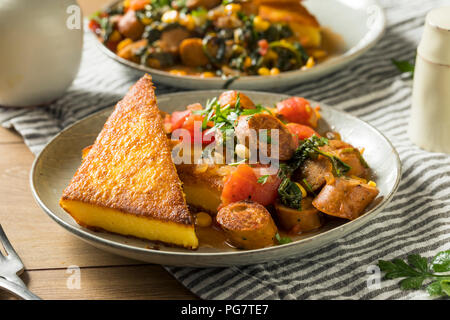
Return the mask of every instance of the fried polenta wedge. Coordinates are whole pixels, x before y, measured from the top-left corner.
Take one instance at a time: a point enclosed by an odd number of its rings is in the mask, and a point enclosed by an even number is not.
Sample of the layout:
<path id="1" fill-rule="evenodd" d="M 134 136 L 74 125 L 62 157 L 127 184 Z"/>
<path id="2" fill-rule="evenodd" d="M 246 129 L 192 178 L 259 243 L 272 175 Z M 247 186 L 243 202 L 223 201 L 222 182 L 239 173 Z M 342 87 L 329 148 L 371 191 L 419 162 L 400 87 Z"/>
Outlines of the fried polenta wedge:
<path id="1" fill-rule="evenodd" d="M 69 185 L 63 192 L 60 204 L 80 225 L 90 228 L 101 229 L 111 232 L 193 249 L 198 248 L 198 240 L 195 233 L 194 220 L 187 207 L 181 183 L 172 160 L 169 142 L 164 132 L 162 120 L 157 105 L 151 77 L 146 75 L 133 86 L 122 101 L 118 103 L 114 111 L 107 121 L 92 147 L 84 151 L 84 159 Z"/>

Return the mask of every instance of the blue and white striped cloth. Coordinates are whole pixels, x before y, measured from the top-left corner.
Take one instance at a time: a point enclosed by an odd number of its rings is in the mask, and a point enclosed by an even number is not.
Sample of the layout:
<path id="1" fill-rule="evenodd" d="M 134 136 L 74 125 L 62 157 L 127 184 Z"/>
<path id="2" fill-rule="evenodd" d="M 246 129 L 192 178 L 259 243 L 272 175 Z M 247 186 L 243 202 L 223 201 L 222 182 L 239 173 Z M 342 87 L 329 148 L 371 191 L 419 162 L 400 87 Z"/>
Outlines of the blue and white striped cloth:
<path id="1" fill-rule="evenodd" d="M 427 293 L 401 291 L 396 280 L 382 282 L 381 288 L 367 287 L 368 269 L 380 259 L 391 259 L 417 252 L 429 258 L 441 250 L 450 250 L 450 155 L 424 152 L 409 141 L 406 130 L 411 102 L 411 81 L 407 75 L 400 75 L 390 60 L 413 60 L 422 31 L 425 15 L 431 8 L 450 4 L 450 0 L 382 0 L 387 15 L 388 25 L 386 34 L 376 46 L 345 69 L 312 82 L 284 90 L 287 94 L 304 96 L 349 112 L 369 122 L 383 132 L 392 142 L 400 154 L 403 167 L 402 181 L 396 196 L 383 212 L 368 225 L 333 243 L 299 258 L 243 267 L 196 269 L 192 268 L 167 267 L 168 271 L 195 294 L 206 299 L 404 299 L 427 297 Z M 78 77 L 64 97 L 47 107 L 35 109 L 0 109 L 0 123 L 19 132 L 31 150 L 37 154 L 51 137 L 69 124 L 98 110 L 112 105 L 120 99 L 140 75 L 108 59 L 99 51 L 90 35 L 86 33 L 82 64 Z M 158 86 L 157 94 L 177 91 L 166 87 Z"/>

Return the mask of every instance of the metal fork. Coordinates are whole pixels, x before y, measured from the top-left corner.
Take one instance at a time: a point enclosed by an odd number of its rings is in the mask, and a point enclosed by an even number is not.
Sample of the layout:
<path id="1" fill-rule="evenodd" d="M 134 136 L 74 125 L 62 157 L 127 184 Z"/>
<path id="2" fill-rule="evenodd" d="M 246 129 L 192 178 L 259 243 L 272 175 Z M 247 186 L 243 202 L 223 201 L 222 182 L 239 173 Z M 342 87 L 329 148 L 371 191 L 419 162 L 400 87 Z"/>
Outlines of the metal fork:
<path id="1" fill-rule="evenodd" d="M 32 293 L 26 286 L 19 276 L 24 270 L 24 266 L 20 258 L 15 251 L 12 246 L 5 234 L 1 225 L 0 226 L 0 242 L 3 246 L 7 255 L 5 257 L 0 250 L 0 287 L 13 294 L 20 298 L 27 300 L 40 300 L 40 298 Z"/>

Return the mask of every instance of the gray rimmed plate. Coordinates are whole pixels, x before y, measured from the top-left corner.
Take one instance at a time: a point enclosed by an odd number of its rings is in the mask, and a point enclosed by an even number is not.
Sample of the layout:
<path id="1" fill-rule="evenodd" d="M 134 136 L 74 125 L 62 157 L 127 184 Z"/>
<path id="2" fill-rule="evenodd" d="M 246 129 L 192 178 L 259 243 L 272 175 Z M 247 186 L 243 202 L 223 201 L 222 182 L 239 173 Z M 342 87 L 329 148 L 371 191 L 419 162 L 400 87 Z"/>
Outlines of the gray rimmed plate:
<path id="1" fill-rule="evenodd" d="M 376 0 L 360 0 L 356 1 L 340 0 L 322 0 L 318 1 L 305 1 L 304 5 L 315 15 L 323 28 L 330 31 L 338 37 L 333 37 L 333 42 L 341 42 L 339 53 L 310 69 L 285 72 L 275 76 L 244 76 L 232 81 L 218 77 L 212 78 L 204 78 L 193 76 L 177 76 L 164 71 L 147 67 L 121 58 L 98 42 L 100 48 L 107 56 L 124 65 L 143 72 L 150 73 L 155 83 L 187 89 L 217 89 L 224 88 L 254 90 L 272 90 L 290 86 L 315 79 L 342 68 L 374 46 L 384 33 L 386 20 L 383 10 L 378 4 Z M 110 6 L 118 2 L 114 1 Z"/>
<path id="2" fill-rule="evenodd" d="M 201 248 L 194 252 L 185 249 L 161 246 L 159 250 L 149 249 L 149 241 L 126 237 L 105 232 L 96 232 L 79 226 L 58 204 L 63 189 L 67 186 L 80 163 L 82 148 L 92 144 L 112 111 L 112 108 L 101 111 L 77 122 L 63 131 L 51 140 L 35 160 L 31 173 L 31 186 L 33 194 L 38 203 L 49 216 L 68 231 L 80 238 L 101 249 L 120 255 L 135 259 L 158 264 L 202 267 L 252 264 L 298 256 L 338 239 L 369 222 L 373 217 L 377 216 L 391 199 L 399 184 L 401 173 L 401 165 L 398 154 L 390 142 L 377 130 L 368 124 L 348 114 L 320 104 L 323 116 L 319 126 L 319 131 L 330 128 L 340 133 L 343 139 L 357 147 L 365 147 L 364 157 L 374 172 L 376 182 L 380 192 L 378 199 L 366 213 L 353 221 L 342 224 L 329 224 L 318 232 L 305 234 L 296 238 L 289 244 L 248 251 L 230 249 Z M 161 109 L 168 112 L 184 109 L 187 104 L 198 102 L 204 103 L 209 99 L 219 95 L 222 91 L 213 90 L 169 94 L 158 97 L 158 104 Z M 244 92 L 256 103 L 271 105 L 287 97 L 286 95 L 257 92 Z"/>

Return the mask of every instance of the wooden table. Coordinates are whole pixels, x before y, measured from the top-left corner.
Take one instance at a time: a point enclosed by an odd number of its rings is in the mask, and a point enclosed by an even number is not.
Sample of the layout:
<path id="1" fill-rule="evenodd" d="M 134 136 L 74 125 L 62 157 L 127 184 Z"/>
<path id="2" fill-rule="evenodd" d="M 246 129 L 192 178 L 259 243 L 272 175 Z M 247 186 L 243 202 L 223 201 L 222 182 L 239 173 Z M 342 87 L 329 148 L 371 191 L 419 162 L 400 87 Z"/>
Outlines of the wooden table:
<path id="1" fill-rule="evenodd" d="M 195 299 L 193 295 L 166 272 L 161 266 L 147 264 L 113 255 L 99 250 L 73 236 L 55 223 L 38 207 L 33 198 L 29 185 L 29 173 L 34 157 L 18 134 L 0 127 L 0 222 L 17 252 L 24 262 L 26 269 L 22 278 L 31 290 L 43 299 Z M 80 270 L 80 289 L 69 289 L 67 284 L 72 274 L 67 272 L 69 266 L 78 266 Z M 79 0 L 86 15 L 100 7 L 106 0 Z M 8 294 L 0 292 L 0 299 L 11 299 Z"/>

